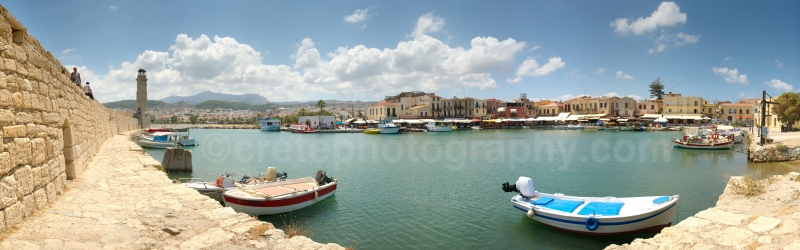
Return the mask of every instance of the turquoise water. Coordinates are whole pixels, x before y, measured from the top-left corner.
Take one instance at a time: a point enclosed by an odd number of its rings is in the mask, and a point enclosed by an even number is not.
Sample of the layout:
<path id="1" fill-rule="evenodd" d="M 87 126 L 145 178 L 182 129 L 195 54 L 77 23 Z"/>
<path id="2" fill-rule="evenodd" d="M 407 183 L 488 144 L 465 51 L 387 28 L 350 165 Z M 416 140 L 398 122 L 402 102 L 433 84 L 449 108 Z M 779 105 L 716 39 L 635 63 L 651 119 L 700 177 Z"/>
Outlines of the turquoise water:
<path id="1" fill-rule="evenodd" d="M 613 243 L 628 243 L 637 237 L 649 237 L 654 234 L 642 234 L 617 237 L 587 237 L 558 231 L 535 222 L 511 206 L 509 201 L 513 194 L 503 192 L 500 187 L 503 182 L 513 182 L 521 175 L 532 177 L 537 190 L 550 193 L 560 191 L 568 195 L 587 196 L 625 196 L 682 195 L 677 220 L 681 220 L 715 204 L 725 185 L 726 175 L 741 175 L 756 168 L 747 163 L 743 145 L 735 145 L 732 150 L 704 151 L 672 149 L 669 138 L 679 137 L 680 132 L 653 132 L 518 130 L 459 131 L 450 133 L 414 133 L 393 135 L 337 134 L 297 134 L 251 130 L 196 130 L 191 133 L 202 145 L 192 148 L 194 172 L 190 174 L 169 173 L 171 178 L 191 176 L 209 180 L 221 173 L 249 174 L 254 175 L 265 173 L 267 166 L 276 166 L 279 172 L 287 172 L 290 178 L 314 175 L 319 168 L 340 181 L 336 195 L 318 204 L 289 214 L 259 217 L 280 227 L 292 219 L 304 222 L 312 239 L 318 242 L 332 242 L 361 249 L 526 249 L 601 248 Z M 769 172 L 797 171 L 797 166 L 780 166 Z M 153 157 L 160 160 L 165 150 L 147 149 Z"/>

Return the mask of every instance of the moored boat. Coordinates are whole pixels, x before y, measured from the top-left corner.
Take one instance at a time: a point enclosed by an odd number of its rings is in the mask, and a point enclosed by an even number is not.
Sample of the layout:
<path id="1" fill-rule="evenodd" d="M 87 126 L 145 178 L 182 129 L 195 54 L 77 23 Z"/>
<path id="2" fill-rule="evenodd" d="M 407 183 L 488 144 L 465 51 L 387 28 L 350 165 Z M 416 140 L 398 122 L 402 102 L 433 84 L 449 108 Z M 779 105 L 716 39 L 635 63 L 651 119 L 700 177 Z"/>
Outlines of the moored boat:
<path id="1" fill-rule="evenodd" d="M 380 129 L 374 128 L 368 128 L 363 131 L 364 134 L 380 134 Z"/>
<path id="2" fill-rule="evenodd" d="M 259 122 L 259 126 L 262 131 L 280 131 L 281 125 L 281 120 L 276 118 L 261 118 Z"/>
<path id="3" fill-rule="evenodd" d="M 241 212 L 252 215 L 278 214 L 297 210 L 315 204 L 328 198 L 334 195 L 336 190 L 338 181 L 327 176 L 324 170 L 319 170 L 315 178 L 307 177 L 277 182 L 266 183 L 249 186 L 244 186 L 236 185 L 236 188 L 224 192 L 223 197 L 225 205 L 234 209 L 234 211 Z"/>
<path id="4" fill-rule="evenodd" d="M 436 122 L 432 121 L 429 121 L 427 127 L 428 132 L 451 132 L 453 128 L 449 125 L 437 125 Z"/>
<path id="5" fill-rule="evenodd" d="M 417 128 L 406 128 L 406 132 L 428 132 L 425 129 Z"/>
<path id="6" fill-rule="evenodd" d="M 471 129 L 474 130 L 481 130 L 483 129 L 479 126 L 472 126 Z"/>
<path id="7" fill-rule="evenodd" d="M 219 175 L 214 182 L 206 182 L 199 178 L 180 178 L 178 179 L 180 183 L 197 191 L 201 194 L 205 195 L 219 202 L 223 202 L 223 197 L 222 193 L 227 190 L 234 188 L 236 183 L 246 186 L 267 182 L 281 181 L 286 179 L 287 175 L 286 173 L 278 173 L 274 167 L 269 167 L 267 170 L 267 175 L 262 178 L 256 177 L 251 177 L 245 173 L 239 181 L 231 178 L 231 174 Z"/>
<path id="8" fill-rule="evenodd" d="M 291 132 L 296 133 L 315 133 L 316 131 L 314 129 L 307 125 L 303 124 L 292 124 L 290 128 Z"/>
<path id="9" fill-rule="evenodd" d="M 142 147 L 156 148 L 160 148 L 177 147 L 178 145 L 178 134 L 171 132 L 156 132 L 149 136 L 142 136 L 138 138 L 137 143 Z"/>
<path id="10" fill-rule="evenodd" d="M 694 127 L 685 127 L 683 130 L 683 137 L 678 139 L 673 139 L 673 144 L 674 148 L 695 149 L 715 150 L 718 149 L 730 149 L 734 142 L 732 138 L 730 139 L 720 135 L 717 131 L 715 126 L 712 126 L 712 133 L 708 136 L 702 136 L 698 134 L 700 128 Z"/>
<path id="11" fill-rule="evenodd" d="M 515 184 L 504 183 L 501 188 L 506 192 L 519 192 L 511 200 L 512 206 L 534 220 L 545 225 L 569 232 L 593 235 L 608 235 L 647 232 L 658 232 L 665 227 L 671 226 L 677 210 L 679 195 L 665 196 L 651 196 L 622 198 L 610 197 L 588 197 L 568 196 L 561 193 L 549 194 L 535 191 L 531 178 L 520 176 Z"/>
<path id="12" fill-rule="evenodd" d="M 379 130 L 379 134 L 395 134 L 399 133 L 400 127 L 396 126 L 393 122 L 391 118 L 384 118 L 379 121 L 377 129 Z"/>

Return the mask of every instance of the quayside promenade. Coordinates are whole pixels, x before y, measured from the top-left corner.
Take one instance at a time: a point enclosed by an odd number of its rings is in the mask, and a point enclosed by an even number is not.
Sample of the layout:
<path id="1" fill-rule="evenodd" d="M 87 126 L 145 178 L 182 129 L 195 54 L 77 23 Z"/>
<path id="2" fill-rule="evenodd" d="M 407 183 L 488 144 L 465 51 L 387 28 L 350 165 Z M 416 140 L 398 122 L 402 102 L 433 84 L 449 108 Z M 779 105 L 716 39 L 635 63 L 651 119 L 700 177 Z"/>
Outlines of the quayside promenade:
<path id="1" fill-rule="evenodd" d="M 164 173 L 153 167 L 160 164 L 129 139 L 130 132 L 116 135 L 104 142 L 96 155 L 90 159 L 84 171 L 74 180 L 66 182 L 65 192 L 52 202 L 3 234 L 0 249 L 342 249 L 340 245 L 316 243 L 304 236 L 286 238 L 284 232 L 274 228 L 271 224 L 222 206 L 217 202 L 181 185 L 173 184 Z"/>
<path id="2" fill-rule="evenodd" d="M 746 197 L 736 193 L 735 183 L 743 179 L 739 177 L 731 179 L 716 205 L 682 221 L 675 226 L 666 228 L 653 238 L 647 239 L 637 239 L 629 244 L 609 246 L 605 249 L 788 249 L 800 249 L 800 226 L 800 174 L 793 172 L 783 176 L 775 176 L 771 184 L 765 187 L 765 193 L 750 197 Z"/>

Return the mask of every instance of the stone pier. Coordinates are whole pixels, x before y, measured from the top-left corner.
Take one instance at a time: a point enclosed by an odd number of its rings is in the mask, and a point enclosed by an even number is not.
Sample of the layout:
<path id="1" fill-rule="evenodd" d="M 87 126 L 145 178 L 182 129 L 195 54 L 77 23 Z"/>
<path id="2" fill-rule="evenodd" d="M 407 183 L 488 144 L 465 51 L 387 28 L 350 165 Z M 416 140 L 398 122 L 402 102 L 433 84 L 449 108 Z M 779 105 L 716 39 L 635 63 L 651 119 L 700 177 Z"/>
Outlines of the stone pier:
<path id="1" fill-rule="evenodd" d="M 165 173 L 155 168 L 160 163 L 151 157 L 132 141 L 129 132 L 116 135 L 103 143 L 95 157 L 91 158 L 82 174 L 72 181 L 67 181 L 62 195 L 15 227 L 8 229 L 0 243 L 0 249 L 341 249 L 340 245 L 316 243 L 304 236 L 286 238 L 284 232 L 267 223 L 242 213 L 237 213 L 215 201 L 185 186 L 172 183 Z"/>

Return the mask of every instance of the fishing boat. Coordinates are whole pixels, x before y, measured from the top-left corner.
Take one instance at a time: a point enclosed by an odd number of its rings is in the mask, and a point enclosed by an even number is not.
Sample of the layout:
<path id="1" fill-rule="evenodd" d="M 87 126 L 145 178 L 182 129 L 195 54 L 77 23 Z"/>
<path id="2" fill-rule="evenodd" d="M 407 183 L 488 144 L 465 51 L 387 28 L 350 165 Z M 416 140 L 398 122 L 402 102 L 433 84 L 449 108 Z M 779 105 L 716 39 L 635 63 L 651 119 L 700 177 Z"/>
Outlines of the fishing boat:
<path id="1" fill-rule="evenodd" d="M 380 129 L 376 128 L 368 128 L 363 131 L 364 134 L 380 134 Z"/>
<path id="2" fill-rule="evenodd" d="M 429 123 L 428 121 L 427 128 L 428 132 L 451 132 L 453 128 L 449 125 L 437 125 L 435 121 L 430 121 Z"/>
<path id="3" fill-rule="evenodd" d="M 151 135 L 145 135 L 138 138 L 137 143 L 142 147 L 155 148 L 159 148 L 178 147 L 178 134 L 171 132 L 156 132 Z"/>
<path id="4" fill-rule="evenodd" d="M 724 125 L 718 125 L 717 128 L 718 133 L 720 133 L 720 136 L 723 136 L 734 141 L 734 143 L 742 143 L 745 137 L 745 131 L 736 129 L 732 126 Z"/>
<path id="5" fill-rule="evenodd" d="M 274 167 L 268 167 L 266 176 L 262 178 L 258 177 L 252 177 L 246 174 L 243 175 L 241 179 L 237 181 L 231 177 L 233 174 L 226 174 L 218 176 L 214 182 L 208 182 L 204 181 L 200 178 L 180 178 L 178 179 L 181 184 L 197 191 L 201 194 L 205 195 L 219 202 L 223 202 L 223 192 L 234 188 L 237 183 L 244 186 L 254 185 L 266 182 L 282 181 L 286 179 L 288 175 L 285 173 L 278 173 Z"/>
<path id="6" fill-rule="evenodd" d="M 565 127 L 569 130 L 581 130 L 585 128 L 584 126 L 575 124 L 570 124 Z"/>
<path id="7" fill-rule="evenodd" d="M 261 118 L 259 122 L 259 126 L 262 131 L 280 131 L 281 125 L 281 120 L 276 118 Z"/>
<path id="8" fill-rule="evenodd" d="M 633 126 L 633 131 L 637 131 L 641 132 L 642 131 L 646 131 L 646 129 L 644 125 L 640 124 L 636 125 Z"/>
<path id="9" fill-rule="evenodd" d="M 237 187 L 223 192 L 224 205 L 232 208 L 237 212 L 242 212 L 251 215 L 262 215 L 283 213 L 293 211 L 310 206 L 326 199 L 334 195 L 336 190 L 338 181 L 327 176 L 324 170 L 318 170 L 315 178 L 307 177 L 276 182 L 266 183 L 249 186 L 234 185 Z"/>
<path id="10" fill-rule="evenodd" d="M 619 129 L 621 131 L 633 131 L 633 126 L 625 125 L 624 126 L 620 126 Z"/>
<path id="11" fill-rule="evenodd" d="M 189 132 L 189 128 L 174 128 L 170 131 L 176 133 L 177 137 L 177 143 L 182 146 L 197 146 L 198 144 L 196 140 L 192 137 L 191 137 Z"/>
<path id="12" fill-rule="evenodd" d="M 427 132 L 427 130 L 420 128 L 406 128 L 406 132 Z"/>
<path id="13" fill-rule="evenodd" d="M 290 128 L 291 132 L 296 133 L 315 133 L 316 131 L 311 127 L 307 125 L 303 124 L 292 124 Z"/>
<path id="14" fill-rule="evenodd" d="M 377 129 L 379 130 L 379 134 L 395 134 L 399 133 L 400 127 L 396 126 L 390 117 L 379 120 Z"/>
<path id="15" fill-rule="evenodd" d="M 665 196 L 652 196 L 623 198 L 611 197 L 590 197 L 568 196 L 562 193 L 547 194 L 535 191 L 531 178 L 520 176 L 515 184 L 504 183 L 501 188 L 506 192 L 515 192 L 519 193 L 511 198 L 512 206 L 537 222 L 557 229 L 575 233 L 591 235 L 609 235 L 646 232 L 658 232 L 665 227 L 671 226 L 678 207 L 679 195 Z"/>
<path id="16" fill-rule="evenodd" d="M 674 148 L 695 149 L 705 149 L 709 150 L 722 149 L 730 149 L 733 144 L 733 140 L 720 135 L 717 131 L 715 126 L 712 125 L 712 131 L 710 135 L 706 136 L 699 135 L 699 127 L 685 127 L 683 130 L 683 137 L 678 139 L 673 139 L 673 144 Z"/>

